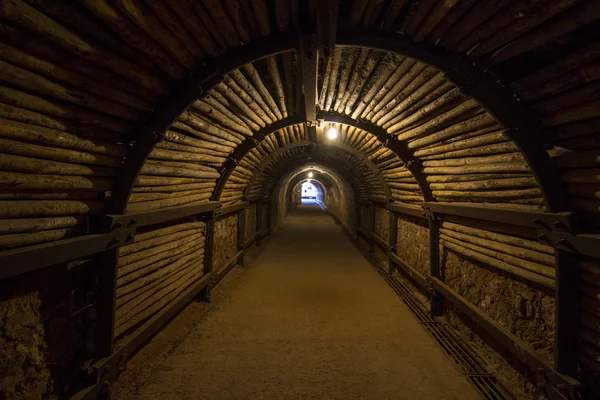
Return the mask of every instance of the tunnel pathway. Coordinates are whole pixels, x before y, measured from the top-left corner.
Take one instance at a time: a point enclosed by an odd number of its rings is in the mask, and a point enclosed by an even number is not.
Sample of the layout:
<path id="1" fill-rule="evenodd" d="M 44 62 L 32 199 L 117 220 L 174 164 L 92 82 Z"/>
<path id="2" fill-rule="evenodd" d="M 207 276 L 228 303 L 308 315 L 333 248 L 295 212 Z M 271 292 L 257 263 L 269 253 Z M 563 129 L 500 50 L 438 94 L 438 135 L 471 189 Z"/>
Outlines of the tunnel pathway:
<path id="1" fill-rule="evenodd" d="M 244 272 L 243 280 L 217 308 L 182 343 L 155 374 L 139 391 L 136 399 L 328 399 L 479 399 L 474 390 L 415 319 L 402 302 L 354 247 L 342 231 L 326 213 L 316 206 L 301 206 L 291 214 L 260 255 Z"/>

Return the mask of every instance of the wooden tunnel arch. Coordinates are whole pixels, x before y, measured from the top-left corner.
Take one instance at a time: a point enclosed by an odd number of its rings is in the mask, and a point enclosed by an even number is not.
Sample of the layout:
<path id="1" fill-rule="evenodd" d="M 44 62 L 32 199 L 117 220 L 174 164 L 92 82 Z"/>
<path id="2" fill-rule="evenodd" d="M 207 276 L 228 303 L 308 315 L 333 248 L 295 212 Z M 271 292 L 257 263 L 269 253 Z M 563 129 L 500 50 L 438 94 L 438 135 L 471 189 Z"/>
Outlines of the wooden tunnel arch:
<path id="1" fill-rule="evenodd" d="M 528 117 L 525 109 L 499 85 L 477 67 L 453 54 L 413 43 L 402 35 L 367 30 L 360 31 L 351 30 L 337 32 L 337 45 L 375 48 L 400 54 L 423 61 L 445 72 L 448 78 L 484 106 L 505 128 L 508 136 L 516 142 L 535 176 L 549 211 L 564 211 L 566 207 L 565 192 L 560 188 L 554 166 L 550 163 L 548 155 L 544 152 L 541 140 L 542 129 L 534 119 Z M 123 212 L 135 180 L 144 162 L 154 147 L 162 138 L 161 133 L 201 94 L 207 92 L 222 80 L 225 73 L 236 69 L 250 62 L 272 55 L 294 50 L 299 47 L 297 35 L 282 35 L 273 37 L 267 37 L 236 49 L 220 58 L 218 63 L 213 63 L 202 67 L 174 89 L 172 93 L 143 126 L 139 127 L 136 141 L 124 164 L 111 196 L 109 212 L 118 213 Z M 253 138 L 249 138 L 242 148 L 251 148 L 254 140 L 261 137 L 260 131 Z M 423 179 L 418 178 L 419 185 L 424 188 Z M 412 171 L 417 171 L 417 164 L 413 164 Z M 301 116 L 296 116 L 296 121 L 302 120 Z M 533 134 L 523 134 L 524 129 Z"/>

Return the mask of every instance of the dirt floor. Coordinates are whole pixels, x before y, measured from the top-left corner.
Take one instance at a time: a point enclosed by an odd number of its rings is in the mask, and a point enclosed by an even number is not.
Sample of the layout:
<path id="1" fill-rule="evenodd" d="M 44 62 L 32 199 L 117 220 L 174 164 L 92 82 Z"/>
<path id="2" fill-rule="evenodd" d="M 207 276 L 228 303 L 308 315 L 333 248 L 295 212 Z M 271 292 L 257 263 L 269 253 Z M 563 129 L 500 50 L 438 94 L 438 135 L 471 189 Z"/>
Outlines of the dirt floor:
<path id="1" fill-rule="evenodd" d="M 146 349 L 130 361 L 128 368 L 115 387 L 113 399 L 162 399 L 204 398 L 215 399 L 478 399 L 476 392 L 419 324 L 397 296 L 354 247 L 329 216 L 317 207 L 301 206 L 291 215 L 255 259 L 250 261 L 245 268 L 234 273 L 236 281 L 227 288 L 227 294 L 214 297 L 211 307 L 197 324 L 160 360 L 154 359 L 152 370 L 138 373 L 148 355 Z M 168 328 L 153 341 L 177 334 Z"/>

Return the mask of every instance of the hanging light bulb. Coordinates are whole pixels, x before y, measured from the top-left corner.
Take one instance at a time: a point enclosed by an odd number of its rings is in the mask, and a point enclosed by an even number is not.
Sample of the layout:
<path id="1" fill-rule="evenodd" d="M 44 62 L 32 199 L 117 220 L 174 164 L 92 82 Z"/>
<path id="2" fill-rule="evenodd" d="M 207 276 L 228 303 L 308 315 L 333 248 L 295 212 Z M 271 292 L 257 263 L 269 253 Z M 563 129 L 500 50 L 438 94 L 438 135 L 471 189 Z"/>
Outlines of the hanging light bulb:
<path id="1" fill-rule="evenodd" d="M 332 140 L 336 138 L 338 134 L 337 130 L 333 127 L 328 130 L 327 135 L 328 139 Z"/>
<path id="2" fill-rule="evenodd" d="M 308 177 L 311 178 L 313 177 L 313 172 L 312 171 L 308 173 Z"/>

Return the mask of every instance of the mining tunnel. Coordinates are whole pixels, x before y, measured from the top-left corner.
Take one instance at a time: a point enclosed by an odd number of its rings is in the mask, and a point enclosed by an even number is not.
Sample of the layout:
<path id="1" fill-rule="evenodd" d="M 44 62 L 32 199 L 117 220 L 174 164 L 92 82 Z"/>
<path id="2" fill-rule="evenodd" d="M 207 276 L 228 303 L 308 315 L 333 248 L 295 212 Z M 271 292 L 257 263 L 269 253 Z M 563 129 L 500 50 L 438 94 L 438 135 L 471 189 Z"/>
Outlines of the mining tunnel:
<path id="1" fill-rule="evenodd" d="M 567 400 L 600 399 L 600 0 L 0 0 L 0 399 L 534 399 Z M 315 198 L 302 201 L 301 184 L 315 184 Z"/>

